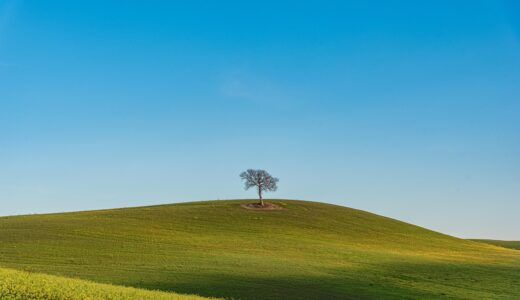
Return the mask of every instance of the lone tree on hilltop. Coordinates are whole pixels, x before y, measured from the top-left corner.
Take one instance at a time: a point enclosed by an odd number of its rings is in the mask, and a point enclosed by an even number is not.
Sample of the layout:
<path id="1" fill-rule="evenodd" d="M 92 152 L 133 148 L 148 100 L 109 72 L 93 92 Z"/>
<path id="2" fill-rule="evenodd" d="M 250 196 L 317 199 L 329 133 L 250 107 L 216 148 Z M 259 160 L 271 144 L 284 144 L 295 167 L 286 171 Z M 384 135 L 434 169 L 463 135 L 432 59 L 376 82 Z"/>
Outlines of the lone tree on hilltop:
<path id="1" fill-rule="evenodd" d="M 277 191 L 277 183 L 279 179 L 271 176 L 269 173 L 264 170 L 259 170 L 249 169 L 246 171 L 241 173 L 240 176 L 242 180 L 245 180 L 245 189 L 247 190 L 252 187 L 257 187 L 260 202 L 258 203 L 264 208 L 264 204 L 262 196 L 263 191 Z"/>

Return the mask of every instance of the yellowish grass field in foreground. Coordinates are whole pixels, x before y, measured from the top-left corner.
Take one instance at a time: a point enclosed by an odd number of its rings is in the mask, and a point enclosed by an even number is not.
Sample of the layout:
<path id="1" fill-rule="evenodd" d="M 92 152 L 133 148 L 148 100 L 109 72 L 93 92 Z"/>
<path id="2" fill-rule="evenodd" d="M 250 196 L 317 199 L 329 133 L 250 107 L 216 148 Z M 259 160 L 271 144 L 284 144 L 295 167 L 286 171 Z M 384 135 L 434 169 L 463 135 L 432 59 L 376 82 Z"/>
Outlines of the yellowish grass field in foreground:
<path id="1" fill-rule="evenodd" d="M 125 300 L 198 300 L 210 299 L 196 296 L 154 291 L 150 291 L 134 288 L 95 283 L 83 280 L 64 278 L 55 276 L 25 272 L 8 269 L 0 268 L 0 299 L 5 300 L 82 300 L 90 299 Z"/>

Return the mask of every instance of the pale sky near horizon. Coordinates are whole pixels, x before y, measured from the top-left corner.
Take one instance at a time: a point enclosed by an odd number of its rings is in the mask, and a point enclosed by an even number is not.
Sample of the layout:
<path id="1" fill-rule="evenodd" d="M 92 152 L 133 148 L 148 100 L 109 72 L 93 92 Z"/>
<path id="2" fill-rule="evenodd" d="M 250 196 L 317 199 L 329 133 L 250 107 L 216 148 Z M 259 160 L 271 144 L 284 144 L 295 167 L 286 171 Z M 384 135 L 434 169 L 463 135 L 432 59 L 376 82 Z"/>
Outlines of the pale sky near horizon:
<path id="1" fill-rule="evenodd" d="M 520 7 L 518 1 L 289 1 L 72 1 L 0 0 L 0 215 L 69 211 L 201 200 L 255 197 L 254 191 L 244 191 L 238 175 L 247 168 L 263 168 L 280 178 L 279 191 L 266 197 L 302 199 L 334 203 L 366 210 L 460 237 L 508 239 L 520 239 Z"/>

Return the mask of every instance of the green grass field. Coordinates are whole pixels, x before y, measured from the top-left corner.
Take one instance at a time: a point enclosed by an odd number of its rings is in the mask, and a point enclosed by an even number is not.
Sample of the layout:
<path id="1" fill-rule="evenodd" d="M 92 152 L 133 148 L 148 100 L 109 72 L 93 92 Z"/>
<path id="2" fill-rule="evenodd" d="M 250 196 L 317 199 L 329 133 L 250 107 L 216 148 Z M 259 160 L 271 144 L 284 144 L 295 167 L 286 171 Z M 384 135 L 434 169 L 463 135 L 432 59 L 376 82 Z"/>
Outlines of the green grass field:
<path id="1" fill-rule="evenodd" d="M 95 283 L 77 279 L 70 279 L 49 275 L 37 274 L 0 268 L 0 299 L 11 300 L 73 300 L 96 299 L 125 300 L 203 300 L 208 298 L 170 293 L 153 291 Z"/>
<path id="2" fill-rule="evenodd" d="M 424 299 L 436 298 L 457 299 L 520 299 L 520 252 L 488 244 L 451 237 L 388 218 L 349 208 L 314 202 L 271 200 L 285 208 L 278 211 L 255 211 L 242 209 L 239 205 L 243 200 L 205 202 L 56 214 L 17 216 L 0 218 L 0 266 L 131 287 L 236 299 Z"/>
<path id="3" fill-rule="evenodd" d="M 481 242 L 490 244 L 506 248 L 515 249 L 520 250 L 520 241 L 508 241 L 498 240 L 480 239 L 473 239 L 473 241 Z"/>

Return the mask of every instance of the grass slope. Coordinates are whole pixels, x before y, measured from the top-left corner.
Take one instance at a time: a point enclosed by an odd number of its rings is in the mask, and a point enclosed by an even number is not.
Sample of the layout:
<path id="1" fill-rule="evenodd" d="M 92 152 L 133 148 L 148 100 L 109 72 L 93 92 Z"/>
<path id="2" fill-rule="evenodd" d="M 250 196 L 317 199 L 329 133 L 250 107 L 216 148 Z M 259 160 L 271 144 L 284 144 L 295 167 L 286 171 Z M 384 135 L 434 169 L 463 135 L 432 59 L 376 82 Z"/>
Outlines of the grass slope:
<path id="1" fill-rule="evenodd" d="M 499 240 L 479 239 L 471 239 L 474 241 L 491 244 L 494 245 L 506 248 L 515 249 L 520 250 L 520 241 L 509 241 Z"/>
<path id="2" fill-rule="evenodd" d="M 74 300 L 93 299 L 128 300 L 203 300 L 208 298 L 170 293 L 144 290 L 140 289 L 103 284 L 95 283 L 77 279 L 71 279 L 48 275 L 30 273 L 0 268 L 0 299 L 9 300 Z"/>
<path id="3" fill-rule="evenodd" d="M 254 211 L 239 207 L 243 200 L 186 203 L 170 205 L 56 214 L 20 216 L 0 218 L 0 262 L 1 266 L 85 279 L 106 283 L 200 295 L 241 299 L 350 299 L 373 298 L 398 299 L 436 298 L 465 299 L 520 299 L 520 252 L 487 244 L 455 238 L 381 216 L 349 208 L 312 202 L 277 200 L 272 201 L 286 208 L 278 211 Z"/>

